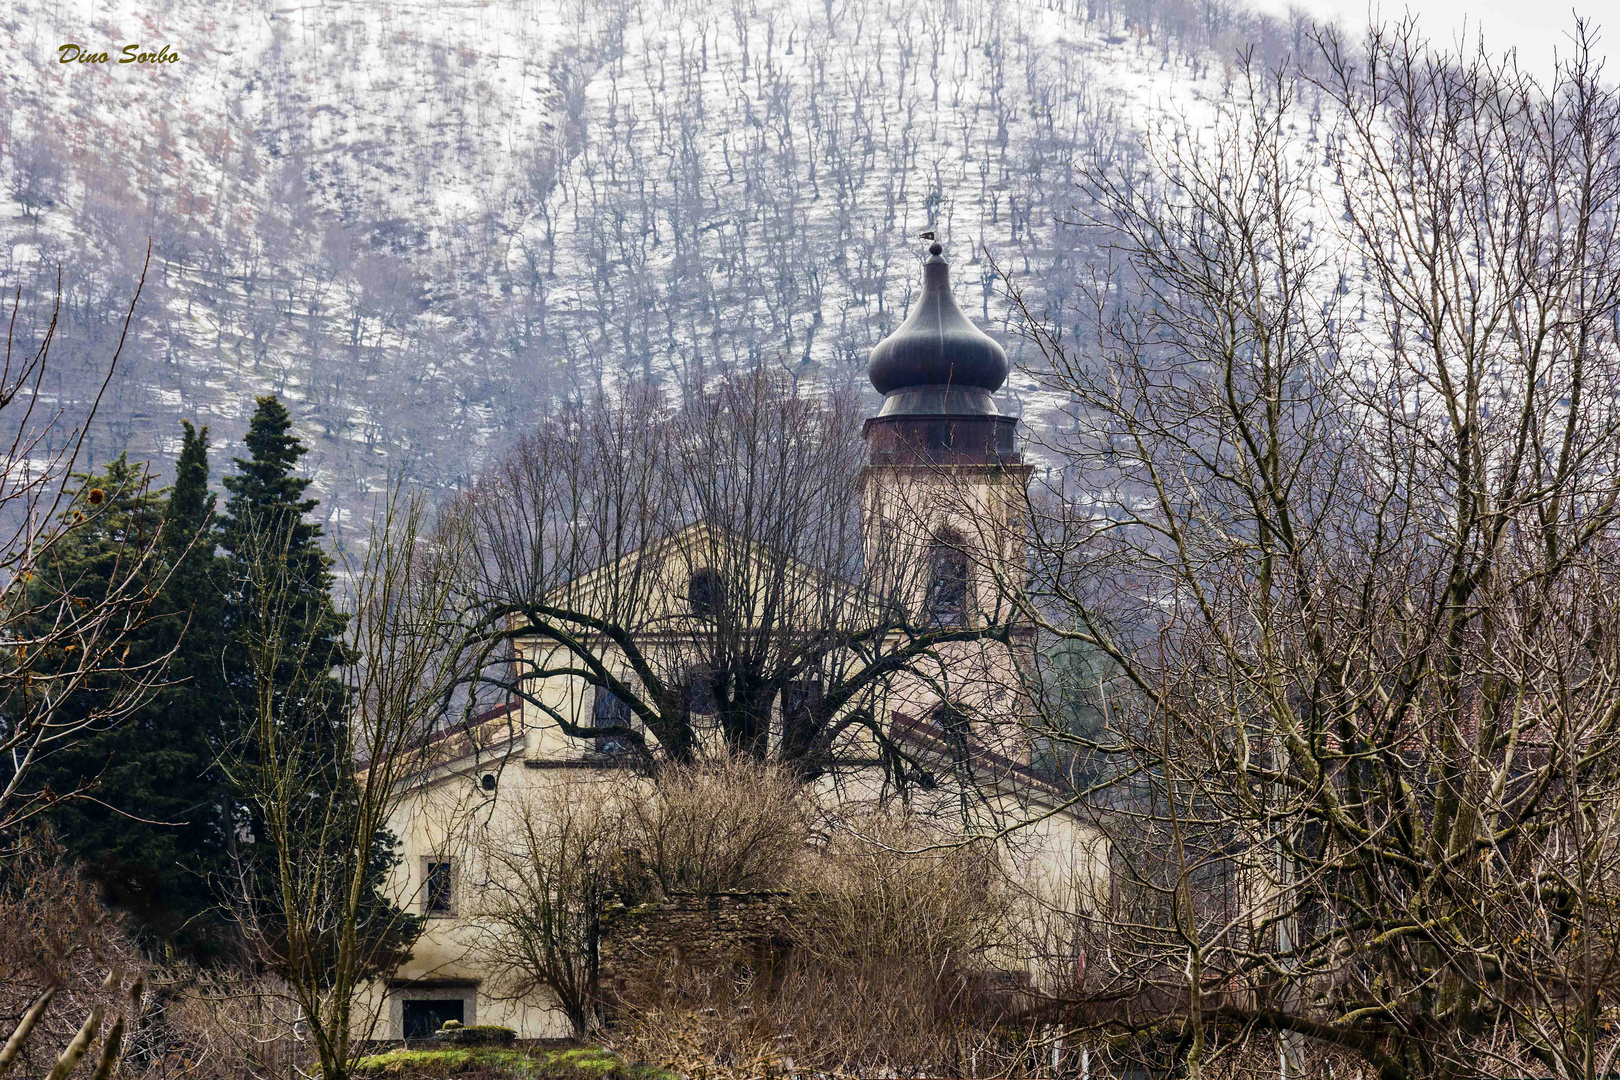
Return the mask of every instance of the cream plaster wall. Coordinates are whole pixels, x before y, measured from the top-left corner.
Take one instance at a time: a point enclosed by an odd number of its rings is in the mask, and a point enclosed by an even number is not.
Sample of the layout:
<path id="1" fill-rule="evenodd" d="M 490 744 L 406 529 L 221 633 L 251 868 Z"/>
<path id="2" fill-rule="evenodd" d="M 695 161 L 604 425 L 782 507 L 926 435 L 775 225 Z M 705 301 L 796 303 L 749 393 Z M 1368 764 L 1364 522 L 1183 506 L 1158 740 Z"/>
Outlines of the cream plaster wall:
<path id="1" fill-rule="evenodd" d="M 397 972 L 391 991 L 379 984 L 373 993 L 385 995 L 382 1037 L 400 1037 L 402 999 L 413 993 L 469 994 L 472 1022 L 510 1025 L 524 1038 L 566 1036 L 568 1021 L 546 994 L 521 1002 L 506 1001 L 478 962 L 475 944 L 488 929 L 479 921 L 475 829 L 502 830 L 528 794 L 550 785 L 625 781 L 628 775 L 590 752 L 588 741 L 564 736 L 551 712 L 588 728 L 596 691 L 580 678 L 558 675 L 529 688 L 538 701 L 482 733 L 482 748 L 427 773 L 403 804 L 392 826 L 405 850 L 392 884 L 399 902 L 420 911 L 424 858 L 449 857 L 457 864 L 456 910 L 452 916 L 432 918 L 410 961 Z M 927 470 L 901 468 L 867 469 L 867 554 L 915 577 L 892 582 L 893 594 L 921 600 L 929 539 L 949 528 L 984 554 L 974 560 L 973 596 L 981 617 L 995 609 L 999 576 L 1022 573 L 1015 495 L 1029 474 L 1022 466 L 1005 469 Z M 1107 849 L 1098 831 L 1074 813 L 1052 812 L 1051 795 L 1019 789 L 1013 777 L 992 772 L 972 801 L 988 816 L 972 825 L 975 832 L 1007 822 L 1035 820 L 1001 843 L 1006 869 L 1026 893 L 1030 935 L 1060 935 L 1073 914 L 1088 907 L 1107 886 Z M 939 660 L 893 676 L 870 703 L 885 722 L 896 713 L 922 720 L 942 699 L 970 707 L 984 723 L 975 727 L 975 740 L 1014 763 L 1028 763 L 1028 747 L 1016 691 L 1019 641 L 1012 646 L 967 642 L 946 646 Z M 870 767 L 823 781 L 815 795 L 830 804 L 876 802 L 888 796 L 881 770 Z M 676 625 L 689 559 L 675 546 L 656 575 L 672 625 Z M 947 785 L 934 793 L 944 819 L 964 801 Z M 560 656 L 541 642 L 518 645 L 541 666 Z M 679 632 L 666 640 L 664 662 L 676 661 L 684 648 Z M 869 736 L 855 735 L 842 754 L 858 759 Z M 496 777 L 493 794 L 482 787 L 484 776 Z M 570 586 L 588 594 L 589 580 Z"/>

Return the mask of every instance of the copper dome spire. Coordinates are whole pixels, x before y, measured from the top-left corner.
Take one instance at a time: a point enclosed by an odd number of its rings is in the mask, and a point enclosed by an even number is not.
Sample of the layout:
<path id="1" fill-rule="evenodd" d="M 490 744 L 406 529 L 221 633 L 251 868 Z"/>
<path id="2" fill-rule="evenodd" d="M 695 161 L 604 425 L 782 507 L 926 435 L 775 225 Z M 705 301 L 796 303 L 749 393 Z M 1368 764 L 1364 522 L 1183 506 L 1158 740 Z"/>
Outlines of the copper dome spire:
<path id="1" fill-rule="evenodd" d="M 1003 348 L 971 322 L 958 305 L 950 287 L 949 270 L 941 244 L 935 242 L 923 263 L 924 281 L 922 294 L 904 323 L 870 350 L 869 379 L 886 398 L 878 415 L 867 420 L 864 430 L 872 464 L 912 464 L 919 463 L 1003 466 L 1022 462 L 1016 443 L 1017 418 L 1000 412 L 991 395 L 1004 384 L 1010 368 Z"/>
<path id="2" fill-rule="evenodd" d="M 925 387 L 993 393 L 1003 385 L 1010 369 L 1004 349 L 971 322 L 958 305 L 949 282 L 949 264 L 943 257 L 941 243 L 933 243 L 923 264 L 924 280 L 922 295 L 904 323 L 872 349 L 870 354 L 869 377 L 876 390 L 887 395 L 900 390 Z"/>

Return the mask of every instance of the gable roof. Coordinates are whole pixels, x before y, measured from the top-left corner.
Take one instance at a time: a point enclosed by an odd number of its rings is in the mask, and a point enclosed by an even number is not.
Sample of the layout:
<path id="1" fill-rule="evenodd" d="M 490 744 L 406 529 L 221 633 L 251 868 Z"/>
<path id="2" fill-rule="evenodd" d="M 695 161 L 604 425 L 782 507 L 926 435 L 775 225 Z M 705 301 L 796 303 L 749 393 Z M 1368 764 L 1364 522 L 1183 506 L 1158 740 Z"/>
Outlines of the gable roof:
<path id="1" fill-rule="evenodd" d="M 589 613 L 592 592 L 644 572 L 651 583 L 663 572 L 664 611 L 652 613 L 664 617 L 691 615 L 688 611 L 674 611 L 675 606 L 684 606 L 684 577 L 673 581 L 668 570 L 672 565 L 682 570 L 717 569 L 716 562 L 724 562 L 732 568 L 746 564 L 769 569 L 753 575 L 744 575 L 744 580 L 782 579 L 790 590 L 795 582 L 810 595 L 817 590 L 834 590 L 834 599 L 873 620 L 881 618 L 883 603 L 861 583 L 833 575 L 792 555 L 771 551 L 762 542 L 743 540 L 724 527 L 710 522 L 694 522 L 638 548 L 601 564 L 554 588 L 544 602 Z M 698 557 L 728 550 L 741 553 L 720 559 Z M 656 590 L 649 587 L 643 599 L 651 599 Z"/>

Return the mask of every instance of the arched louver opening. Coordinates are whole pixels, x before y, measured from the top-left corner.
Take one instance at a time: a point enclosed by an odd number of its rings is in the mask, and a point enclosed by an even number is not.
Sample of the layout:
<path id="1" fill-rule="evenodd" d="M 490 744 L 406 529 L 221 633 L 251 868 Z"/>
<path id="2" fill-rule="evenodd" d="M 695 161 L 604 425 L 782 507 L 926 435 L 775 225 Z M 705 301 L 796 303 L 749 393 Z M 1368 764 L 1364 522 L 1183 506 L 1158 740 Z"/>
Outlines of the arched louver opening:
<path id="1" fill-rule="evenodd" d="M 930 580 L 927 598 L 927 621 L 929 625 L 939 627 L 961 626 L 967 624 L 970 570 L 967 554 L 948 538 L 942 538 L 933 544 L 930 551 Z"/>

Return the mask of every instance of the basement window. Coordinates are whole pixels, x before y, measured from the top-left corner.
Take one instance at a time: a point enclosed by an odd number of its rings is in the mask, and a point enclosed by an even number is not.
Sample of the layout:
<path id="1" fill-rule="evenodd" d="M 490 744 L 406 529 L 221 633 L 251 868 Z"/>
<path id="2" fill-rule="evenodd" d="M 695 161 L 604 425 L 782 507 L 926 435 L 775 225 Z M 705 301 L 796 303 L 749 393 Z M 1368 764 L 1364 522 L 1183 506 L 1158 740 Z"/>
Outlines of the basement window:
<path id="1" fill-rule="evenodd" d="M 402 1003 L 403 1038 L 410 1040 L 431 1038 L 440 1030 L 446 1021 L 453 1020 L 459 1024 L 465 1023 L 466 1009 L 464 1000 L 459 998 L 409 1000 Z"/>

